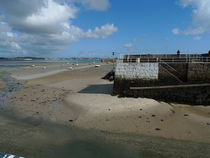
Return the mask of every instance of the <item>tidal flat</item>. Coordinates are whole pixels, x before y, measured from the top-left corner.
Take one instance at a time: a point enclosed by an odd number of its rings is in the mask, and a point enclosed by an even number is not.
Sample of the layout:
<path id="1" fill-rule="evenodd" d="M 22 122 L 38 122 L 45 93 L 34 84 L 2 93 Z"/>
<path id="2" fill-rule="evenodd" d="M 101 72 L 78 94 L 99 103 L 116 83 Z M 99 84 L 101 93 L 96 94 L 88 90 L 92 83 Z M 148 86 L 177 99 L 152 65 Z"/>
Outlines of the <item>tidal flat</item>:
<path id="1" fill-rule="evenodd" d="M 53 158 L 108 158 L 114 158 L 118 157 L 127 158 L 154 158 L 171 157 L 177 158 L 181 157 L 198 158 L 196 157 L 208 158 L 210 154 L 210 142 L 209 138 L 210 128 L 208 124 L 210 121 L 210 112 L 209 107 L 192 107 L 189 105 L 182 105 L 170 104 L 149 99 L 143 98 L 136 99 L 132 98 L 119 98 L 115 96 L 111 96 L 112 82 L 105 81 L 100 78 L 112 69 L 112 65 L 103 65 L 97 69 L 94 65 L 82 65 L 81 69 L 77 67 L 73 70 L 67 69 L 59 73 L 47 75 L 39 75 L 49 71 L 48 67 L 43 70 L 43 66 L 31 67 L 22 67 L 15 69 L 5 69 L 1 71 L 2 80 L 5 84 L 5 88 L 1 90 L 0 117 L 0 152 L 18 155 L 28 158 L 44 158 L 48 157 Z M 21 80 L 14 79 L 17 75 L 21 76 Z M 28 77 L 24 80 L 24 76 Z M 32 75 L 30 79 L 27 78 Z"/>

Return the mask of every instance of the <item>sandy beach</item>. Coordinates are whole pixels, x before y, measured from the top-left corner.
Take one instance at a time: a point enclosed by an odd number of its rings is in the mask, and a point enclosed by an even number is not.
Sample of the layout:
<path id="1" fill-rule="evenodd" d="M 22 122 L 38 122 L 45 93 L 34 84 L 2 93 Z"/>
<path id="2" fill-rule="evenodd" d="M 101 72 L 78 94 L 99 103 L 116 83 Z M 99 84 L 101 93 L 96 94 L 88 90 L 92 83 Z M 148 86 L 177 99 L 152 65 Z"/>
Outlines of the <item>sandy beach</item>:
<path id="1" fill-rule="evenodd" d="M 104 65 L 100 67 L 96 67 L 93 65 L 83 65 L 82 67 L 65 71 L 61 70 L 51 71 L 44 73 L 42 68 L 35 68 L 31 67 L 24 70 L 12 72 L 12 76 L 20 80 L 27 80 L 22 89 L 13 95 L 10 100 L 10 105 L 22 118 L 32 117 L 46 120 L 69 126 L 73 126 L 85 129 L 94 129 L 107 132 L 129 134 L 143 134 L 149 136 L 154 136 L 179 140 L 183 140 L 210 143 L 210 107 L 173 104 L 166 103 L 144 98 L 120 98 L 111 95 L 113 83 L 105 80 L 101 79 L 104 75 L 112 69 L 112 65 Z M 32 72 L 31 69 L 37 69 Z"/>

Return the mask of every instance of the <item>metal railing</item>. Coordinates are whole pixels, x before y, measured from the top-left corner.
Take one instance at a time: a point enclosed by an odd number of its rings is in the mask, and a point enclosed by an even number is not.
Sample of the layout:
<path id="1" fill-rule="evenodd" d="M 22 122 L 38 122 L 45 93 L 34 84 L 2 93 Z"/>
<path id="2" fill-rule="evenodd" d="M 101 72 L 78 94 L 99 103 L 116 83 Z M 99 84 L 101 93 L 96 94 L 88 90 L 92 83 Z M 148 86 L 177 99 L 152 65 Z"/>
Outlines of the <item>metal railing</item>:
<path id="1" fill-rule="evenodd" d="M 210 63 L 210 57 L 172 57 L 164 58 L 166 57 L 160 58 L 155 58 L 150 57 L 146 58 L 132 58 L 118 59 L 117 62 L 124 63 L 203 63 L 205 62 Z"/>

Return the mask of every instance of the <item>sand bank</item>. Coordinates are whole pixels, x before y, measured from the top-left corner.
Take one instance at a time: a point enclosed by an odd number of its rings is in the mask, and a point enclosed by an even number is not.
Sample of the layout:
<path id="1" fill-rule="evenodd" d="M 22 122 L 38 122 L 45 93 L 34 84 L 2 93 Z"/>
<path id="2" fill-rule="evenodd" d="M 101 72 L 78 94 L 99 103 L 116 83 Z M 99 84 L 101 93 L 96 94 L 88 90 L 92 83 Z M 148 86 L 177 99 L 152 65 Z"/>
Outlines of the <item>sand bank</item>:
<path id="1" fill-rule="evenodd" d="M 95 67 L 96 65 L 92 63 L 87 63 L 75 64 L 71 64 L 67 63 L 69 64 L 64 64 L 46 65 L 34 65 L 26 67 L 19 68 L 16 70 L 11 71 L 13 77 L 18 80 L 28 80 L 40 78 L 44 77 L 49 76 L 63 72 L 77 70 L 91 67 Z"/>
<path id="2" fill-rule="evenodd" d="M 210 143 L 210 107 L 184 105 L 170 104 L 149 99 L 141 98 L 119 98 L 115 96 L 111 96 L 112 86 L 113 83 L 100 79 L 113 67 L 109 66 L 103 66 L 99 68 L 89 67 L 71 71 L 67 71 L 52 75 L 28 81 L 24 88 L 11 98 L 13 108 L 14 108 L 21 114 L 28 117 L 30 116 L 45 119 L 71 126 L 89 129 L 96 129 L 98 130 L 119 133 L 144 134 L 152 136 L 158 136 L 166 138 L 171 138 L 181 140 L 190 140 Z"/>

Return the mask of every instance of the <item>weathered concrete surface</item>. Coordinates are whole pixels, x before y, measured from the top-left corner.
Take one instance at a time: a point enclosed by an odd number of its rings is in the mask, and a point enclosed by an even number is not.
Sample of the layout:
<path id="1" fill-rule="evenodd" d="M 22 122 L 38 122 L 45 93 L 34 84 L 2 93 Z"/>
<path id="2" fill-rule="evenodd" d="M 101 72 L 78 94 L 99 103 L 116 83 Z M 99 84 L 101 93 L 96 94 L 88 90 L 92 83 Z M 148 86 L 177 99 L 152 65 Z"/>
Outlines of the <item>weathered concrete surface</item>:
<path id="1" fill-rule="evenodd" d="M 159 66 L 158 63 L 119 63 L 116 65 L 116 69 L 115 73 L 116 77 L 130 79 L 158 79 L 159 70 Z"/>
<path id="2" fill-rule="evenodd" d="M 186 82 L 187 81 L 187 77 L 188 65 L 187 63 L 160 63 L 159 65 L 160 69 L 159 74 L 159 81 L 164 83 L 167 84 L 179 84 L 183 82 Z"/>
<path id="3" fill-rule="evenodd" d="M 188 81 L 191 82 L 210 82 L 210 63 L 189 63 L 188 66 Z"/>

